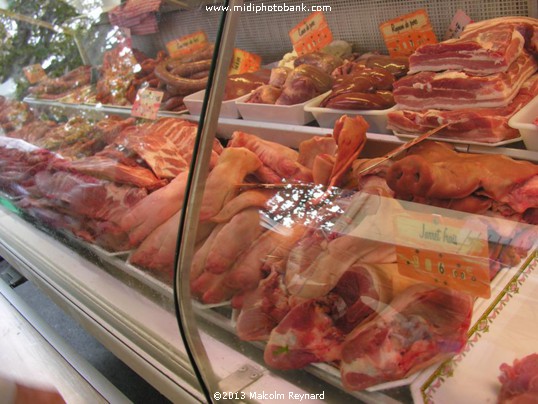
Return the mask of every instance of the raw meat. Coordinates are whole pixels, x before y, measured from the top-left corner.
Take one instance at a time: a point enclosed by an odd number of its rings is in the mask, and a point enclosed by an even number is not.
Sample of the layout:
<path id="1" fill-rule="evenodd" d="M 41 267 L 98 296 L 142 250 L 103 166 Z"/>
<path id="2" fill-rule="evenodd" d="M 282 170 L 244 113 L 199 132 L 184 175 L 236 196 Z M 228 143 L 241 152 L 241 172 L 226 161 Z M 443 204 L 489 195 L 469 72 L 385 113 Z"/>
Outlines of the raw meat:
<path id="1" fill-rule="evenodd" d="M 501 385 L 498 404 L 530 404 L 538 402 L 538 354 L 534 353 L 520 359 L 515 359 L 512 366 L 504 363 L 500 366 L 501 374 L 499 378 Z"/>
<path id="2" fill-rule="evenodd" d="M 186 170 L 168 184 L 152 193 L 143 199 L 125 214 L 121 222 L 121 226 L 124 231 L 128 232 L 131 245 L 136 246 L 152 232 L 157 227 L 163 223 L 182 208 L 188 173 Z"/>
<path id="3" fill-rule="evenodd" d="M 506 71 L 513 62 L 520 54 L 526 45 L 527 48 L 533 47 L 530 43 L 534 30 L 538 29 L 538 20 L 524 17 L 504 17 L 472 23 L 467 25 L 459 38 L 447 40 L 436 44 L 428 44 L 420 47 L 409 57 L 410 67 L 409 74 L 424 71 L 460 70 L 471 73 L 485 75 Z"/>
<path id="4" fill-rule="evenodd" d="M 209 252 L 206 258 L 205 270 L 215 274 L 219 274 L 228 270 L 251 245 L 252 241 L 257 239 L 262 232 L 260 216 L 258 209 L 254 208 L 248 208 L 236 214 L 220 231 L 214 241 L 213 247 Z"/>
<path id="5" fill-rule="evenodd" d="M 451 199 L 460 199 L 471 195 L 482 196 L 507 205 L 515 211 L 521 213 L 530 208 L 538 207 L 537 177 L 538 173 L 538 166 L 530 162 L 514 160 L 504 155 L 489 154 L 483 155 L 467 153 L 458 153 L 442 143 L 425 141 L 411 148 L 407 156 L 396 162 L 392 165 L 387 174 L 387 183 L 395 192 L 397 196 L 403 198 L 416 196 L 428 198 Z"/>
<path id="6" fill-rule="evenodd" d="M 211 218 L 211 221 L 217 223 L 229 222 L 237 213 L 249 207 L 253 207 L 264 208 L 267 202 L 276 193 L 272 190 L 254 189 L 252 190 L 248 190 L 241 193 L 226 204 L 224 206 L 219 213 Z"/>
<path id="7" fill-rule="evenodd" d="M 236 331 L 239 338 L 246 341 L 264 341 L 268 340 L 271 332 L 280 322 L 289 311 L 291 306 L 290 299 L 284 284 L 282 275 L 273 270 L 266 279 L 261 280 L 257 288 L 247 292 L 242 297 L 241 310 L 236 323 Z"/>
<path id="8" fill-rule="evenodd" d="M 472 314 L 473 300 L 472 296 L 447 289 L 421 284 L 409 287 L 396 297 L 375 319 L 357 327 L 348 335 L 342 347 L 341 358 L 341 378 L 345 387 L 350 390 L 361 390 L 376 384 L 399 379 L 459 352 L 465 344 Z"/>
<path id="9" fill-rule="evenodd" d="M 220 156 L 214 169 L 209 173 L 200 210 L 200 220 L 203 221 L 209 220 L 221 210 L 225 204 L 239 194 L 239 186 L 244 180 L 247 175 L 257 170 L 261 165 L 260 159 L 251 151 L 243 147 L 227 147 Z"/>
<path id="10" fill-rule="evenodd" d="M 333 137 L 337 145 L 337 150 L 334 165 L 330 177 L 330 186 L 341 186 L 343 178 L 347 173 L 362 150 L 366 142 L 366 132 L 369 126 L 362 116 L 351 117 L 344 115 L 335 122 L 333 133 Z"/>
<path id="11" fill-rule="evenodd" d="M 152 124 L 144 125 L 132 126 L 121 132 L 114 141 L 113 146 L 120 150 L 127 150 L 132 153 L 135 153 L 142 158 L 159 179 L 170 179 L 174 178 L 182 171 L 188 169 L 188 163 L 180 154 L 177 146 L 168 138 L 164 134 L 164 130 L 161 125 Z M 161 128 L 160 131 L 153 130 L 154 126 Z M 173 121 L 167 120 L 170 125 L 174 125 Z"/>
<path id="12" fill-rule="evenodd" d="M 166 184 L 166 181 L 158 179 L 151 170 L 138 165 L 132 165 L 124 164 L 99 153 L 98 154 L 73 161 L 64 161 L 55 165 L 56 168 L 75 171 L 81 174 L 88 175 L 124 184 L 145 188 L 149 190 L 157 189 Z"/>
<path id="13" fill-rule="evenodd" d="M 263 140 L 259 137 L 242 132 L 236 131 L 233 134 L 227 148 L 244 147 L 255 153 L 264 165 L 270 169 L 280 177 L 280 180 L 284 179 L 287 181 L 299 181 L 310 182 L 312 178 L 310 170 L 298 163 L 299 153 L 290 148 L 274 142 Z"/>
<path id="14" fill-rule="evenodd" d="M 419 110 L 430 109 L 443 109 L 454 110 L 468 108 L 483 108 L 502 107 L 508 105 L 516 95 L 525 81 L 538 70 L 538 64 L 534 57 L 526 51 L 522 51 L 520 56 L 512 63 L 507 71 L 484 76 L 476 75 L 469 73 L 451 70 L 438 73 L 430 72 L 422 72 L 404 77 L 395 83 L 393 94 L 399 109 Z"/>
<path id="15" fill-rule="evenodd" d="M 519 131 L 509 126 L 508 122 L 511 117 L 538 94 L 538 75 L 534 74 L 524 83 L 515 98 L 507 106 L 492 108 L 467 108 L 453 111 L 430 109 L 422 111 L 400 110 L 388 112 L 388 119 L 387 128 L 403 134 L 421 134 L 445 124 L 449 125 L 436 133 L 435 137 L 444 137 L 448 139 L 459 139 L 477 142 L 492 143 L 510 139 L 520 136 Z"/>
<path id="16" fill-rule="evenodd" d="M 132 254 L 129 258 L 130 263 L 144 268 L 151 269 L 153 273 L 167 281 L 172 280 L 174 270 L 173 266 L 175 255 L 178 233 L 181 212 L 179 211 L 149 234 Z"/>
<path id="17" fill-rule="evenodd" d="M 78 215 L 85 216 L 91 218 L 119 223 L 123 215 L 138 202 L 146 196 L 147 192 L 143 189 L 127 186 L 118 185 L 110 182 L 79 174 L 60 171 L 52 173 L 48 171 L 40 171 L 35 176 L 36 187 L 42 195 L 51 200 L 61 208 Z"/>

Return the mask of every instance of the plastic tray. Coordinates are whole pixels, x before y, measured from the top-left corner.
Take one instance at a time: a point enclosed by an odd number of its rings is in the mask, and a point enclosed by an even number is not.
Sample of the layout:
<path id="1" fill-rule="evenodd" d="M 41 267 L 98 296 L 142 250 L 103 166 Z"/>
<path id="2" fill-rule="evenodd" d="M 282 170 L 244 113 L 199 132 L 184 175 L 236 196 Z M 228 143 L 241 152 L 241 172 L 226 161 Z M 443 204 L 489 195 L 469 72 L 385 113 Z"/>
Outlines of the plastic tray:
<path id="1" fill-rule="evenodd" d="M 327 92 L 320 98 L 313 99 L 305 106 L 305 110 L 313 114 L 320 127 L 327 128 L 333 128 L 337 119 L 344 115 L 353 116 L 358 115 L 362 116 L 368 122 L 369 126 L 368 131 L 374 133 L 389 134 L 393 133 L 387 129 L 387 116 L 389 112 L 393 111 L 397 108 L 395 107 L 383 110 L 347 110 L 318 107 L 325 97 L 331 93 Z"/>
<path id="2" fill-rule="evenodd" d="M 519 130 L 526 149 L 534 151 L 538 151 L 538 126 L 534 122 L 538 117 L 538 96 L 537 96 L 510 119 L 508 123 L 511 127 Z"/>
<path id="3" fill-rule="evenodd" d="M 247 120 L 296 125 L 303 125 L 311 122 L 315 119 L 311 112 L 305 110 L 305 106 L 310 102 L 316 101 L 319 103 L 326 96 L 323 94 L 313 99 L 300 104 L 290 105 L 276 105 L 252 103 L 246 103 L 240 101 L 236 102 L 237 106 L 242 117 Z"/>
<path id="4" fill-rule="evenodd" d="M 204 98 L 205 94 L 205 90 L 202 90 L 185 97 L 183 101 L 189 111 L 190 115 L 199 116 L 201 113 Z M 245 100 L 250 94 L 245 95 L 235 99 L 224 101 L 222 102 L 219 116 L 223 118 L 229 118 L 236 119 L 241 117 L 236 104 L 236 101 L 240 101 Z"/>

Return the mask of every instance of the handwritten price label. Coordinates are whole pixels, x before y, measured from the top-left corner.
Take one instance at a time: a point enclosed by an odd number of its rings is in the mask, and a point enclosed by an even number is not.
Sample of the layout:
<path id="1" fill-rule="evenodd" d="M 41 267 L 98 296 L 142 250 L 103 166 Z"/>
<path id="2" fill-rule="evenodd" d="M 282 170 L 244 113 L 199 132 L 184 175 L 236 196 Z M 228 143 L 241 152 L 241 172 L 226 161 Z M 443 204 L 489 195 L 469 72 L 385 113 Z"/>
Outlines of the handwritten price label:
<path id="1" fill-rule="evenodd" d="M 23 68 L 23 72 L 26 78 L 30 84 L 35 84 L 47 77 L 47 76 L 45 71 L 40 64 L 35 64 L 33 65 L 27 66 Z"/>
<path id="2" fill-rule="evenodd" d="M 321 12 L 314 12 L 289 31 L 289 35 L 294 49 L 298 55 L 301 55 L 321 50 L 332 42 L 333 36 L 324 14 Z"/>
<path id="3" fill-rule="evenodd" d="M 489 261 L 487 231 L 484 225 L 472 224 L 459 220 L 431 215 L 413 213 L 413 216 L 402 215 L 395 218 L 395 228 L 398 241 L 396 247 L 398 269 L 401 274 L 427 283 L 459 290 L 475 296 L 489 298 L 491 293 L 489 274 Z"/>
<path id="4" fill-rule="evenodd" d="M 233 54 L 231 66 L 228 74 L 240 74 L 244 73 L 253 72 L 259 70 L 261 66 L 261 57 L 258 55 L 239 49 L 235 48 Z"/>
<path id="5" fill-rule="evenodd" d="M 391 57 L 404 56 L 409 56 L 420 46 L 429 43 L 437 43 L 437 39 L 431 25 L 426 11 L 422 9 L 417 11 L 388 21 L 379 26 L 389 53 Z"/>
<path id="6" fill-rule="evenodd" d="M 208 38 L 207 34 L 203 31 L 197 31 L 197 32 L 169 41 L 166 45 L 170 57 L 174 58 L 186 55 L 187 54 L 193 52 L 206 46 L 208 42 Z"/>
<path id="7" fill-rule="evenodd" d="M 450 25 L 447 30 L 445 34 L 444 39 L 445 40 L 453 38 L 458 38 L 464 29 L 468 24 L 472 22 L 471 18 L 462 10 L 457 10 L 457 11 L 452 20 Z"/>
<path id="8" fill-rule="evenodd" d="M 138 92 L 134 103 L 132 109 L 131 114 L 132 116 L 144 118 L 154 120 L 157 118 L 157 114 L 159 110 L 164 93 L 161 91 L 155 90 L 148 88 L 141 88 Z"/>

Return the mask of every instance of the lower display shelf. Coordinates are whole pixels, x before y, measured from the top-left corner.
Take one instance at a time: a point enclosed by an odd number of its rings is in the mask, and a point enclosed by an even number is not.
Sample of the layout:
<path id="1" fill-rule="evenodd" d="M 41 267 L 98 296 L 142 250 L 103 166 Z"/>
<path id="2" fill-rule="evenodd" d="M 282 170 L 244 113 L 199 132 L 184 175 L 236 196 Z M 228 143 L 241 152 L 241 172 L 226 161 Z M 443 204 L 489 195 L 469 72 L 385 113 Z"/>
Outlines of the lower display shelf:
<path id="1" fill-rule="evenodd" d="M 152 369 L 160 368 L 158 379 L 168 374 L 181 386 L 184 378 L 193 382 L 192 370 L 187 362 L 178 332 L 173 303 L 173 290 L 172 285 L 129 263 L 129 251 L 111 253 L 67 234 L 36 226 L 6 207 L 0 207 L 0 255 L 17 257 L 36 272 L 30 275 L 41 279 L 90 317 L 99 318 L 99 325 L 121 340 L 120 345 L 128 344 L 137 356 L 145 357 L 149 354 Z M 417 403 L 453 401 L 461 393 L 460 386 L 465 385 L 482 365 L 486 356 L 488 360 L 487 372 L 482 372 L 475 384 L 489 399 L 497 396 L 500 385 L 497 381 L 500 364 L 531 353 L 529 343 L 512 344 L 504 339 L 504 329 L 510 328 L 513 340 L 521 340 L 521 336 L 532 345 L 538 328 L 533 331 L 525 325 L 526 318 L 532 317 L 532 298 L 538 291 L 534 272 L 538 264 L 534 249 L 518 267 L 502 269 L 493 280 L 491 298 L 476 298 L 467 344 L 464 350 L 452 359 L 400 380 L 371 387 L 364 391 L 347 392 L 341 384 L 339 369 L 331 364 L 314 364 L 305 369 L 312 386 L 331 386 L 327 393 L 330 397 L 351 396 L 365 402 L 387 403 L 412 400 Z M 219 357 L 236 358 L 222 368 L 219 378 L 226 379 L 235 366 L 247 362 L 263 370 L 261 379 L 273 379 L 271 383 L 281 389 L 295 389 L 297 384 L 288 385 L 289 380 L 297 379 L 300 386 L 304 382 L 305 372 L 265 371 L 263 360 L 264 344 L 239 341 L 235 331 L 236 315 L 229 302 L 216 305 L 194 304 L 194 312 L 207 325 L 201 328 L 209 348 L 218 346 Z M 495 355 L 489 355 L 492 344 L 504 347 Z M 250 388 L 257 389 L 263 381 L 256 381 Z M 97 268 L 92 262 L 101 262 Z M 194 397 L 200 394 L 194 389 Z"/>
<path id="2" fill-rule="evenodd" d="M 122 271 L 116 268 L 114 274 L 108 269 L 103 254 L 101 263 L 95 251 L 83 251 L 74 247 L 66 240 L 39 229 L 5 206 L 0 206 L 0 255 L 25 277 L 33 282 L 61 308 L 69 314 L 109 350 L 173 402 L 205 402 L 204 398 L 182 342 L 175 313 L 167 308 L 169 295 L 164 302 L 155 301 L 155 297 L 162 299 L 165 295 L 156 292 L 146 293 L 142 283 L 131 276 L 121 275 Z"/>
<path id="3" fill-rule="evenodd" d="M 512 363 L 513 359 L 522 357 L 533 352 L 534 337 L 538 332 L 538 326 L 535 321 L 529 328 L 526 319 L 532 318 L 533 305 L 531 301 L 538 291 L 538 282 L 534 273 L 538 265 L 537 252 L 532 252 L 520 266 L 502 269 L 491 283 L 492 293 L 490 298 L 476 298 L 467 342 L 463 351 L 451 359 L 441 363 L 437 363 L 404 379 L 385 383 L 371 387 L 363 391 L 346 393 L 364 402 L 378 403 L 400 402 L 412 397 L 414 403 L 453 402 L 464 402 L 470 398 L 469 391 L 478 391 L 485 399 L 476 402 L 495 402 L 500 386 L 497 379 L 500 373 L 499 367 L 502 362 Z M 235 337 L 235 313 L 229 306 L 211 307 L 195 304 L 196 314 L 206 321 Z M 315 364 L 304 368 L 308 373 L 344 392 L 338 368 L 329 364 Z M 256 342 L 251 344 L 262 353 L 266 344 Z M 511 338 L 505 334 L 509 323 Z M 514 343 L 522 337 L 527 343 Z M 488 366 L 484 367 L 484 357 L 488 357 Z M 506 348 L 500 351 L 491 345 Z M 485 368 L 485 373 L 476 371 Z M 467 390 L 462 390 L 462 386 L 466 386 Z"/>

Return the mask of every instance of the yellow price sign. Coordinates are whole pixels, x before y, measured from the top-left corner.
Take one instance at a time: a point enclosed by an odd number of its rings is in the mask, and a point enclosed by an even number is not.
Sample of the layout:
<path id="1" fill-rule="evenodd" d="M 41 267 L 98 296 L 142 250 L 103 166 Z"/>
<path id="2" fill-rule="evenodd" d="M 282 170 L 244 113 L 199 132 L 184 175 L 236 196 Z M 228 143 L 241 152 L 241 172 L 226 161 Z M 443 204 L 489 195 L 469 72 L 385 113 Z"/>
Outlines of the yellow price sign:
<path id="1" fill-rule="evenodd" d="M 402 275 L 425 282 L 462 291 L 474 296 L 489 297 L 491 293 L 489 263 L 489 252 L 487 230 L 484 225 L 435 215 L 420 214 L 415 212 L 397 216 L 395 220 L 396 248 L 398 268 Z"/>
<path id="2" fill-rule="evenodd" d="M 289 31 L 289 35 L 294 49 L 298 55 L 319 51 L 331 43 L 334 38 L 324 14 L 321 12 L 314 12 Z"/>
<path id="3" fill-rule="evenodd" d="M 202 48 L 206 46 L 208 42 L 208 38 L 207 34 L 203 31 L 197 31 L 197 32 L 169 41 L 166 45 L 169 55 L 173 58 L 179 57 L 190 53 Z"/>
<path id="4" fill-rule="evenodd" d="M 229 74 L 240 74 L 244 73 L 253 72 L 259 70 L 261 66 L 261 57 L 258 55 L 239 49 L 235 48 L 232 58 Z"/>

